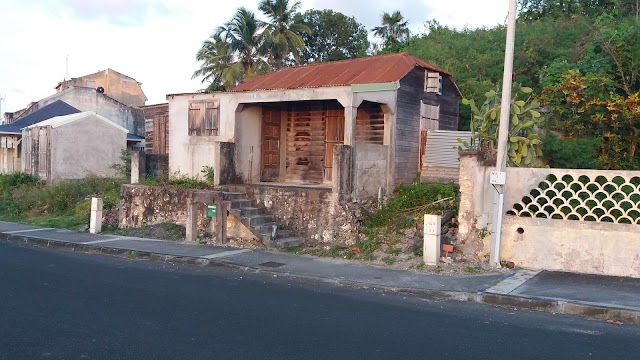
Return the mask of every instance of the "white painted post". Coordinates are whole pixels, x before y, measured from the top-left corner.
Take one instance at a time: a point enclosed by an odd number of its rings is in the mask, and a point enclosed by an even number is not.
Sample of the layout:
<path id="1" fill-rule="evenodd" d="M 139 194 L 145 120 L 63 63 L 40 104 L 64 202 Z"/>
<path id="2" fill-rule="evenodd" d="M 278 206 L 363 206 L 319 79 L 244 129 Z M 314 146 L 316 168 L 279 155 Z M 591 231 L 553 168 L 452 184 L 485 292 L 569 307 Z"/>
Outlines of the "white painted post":
<path id="1" fill-rule="evenodd" d="M 99 198 L 93 197 L 91 201 L 91 207 L 90 226 L 89 231 L 93 234 L 101 233 L 102 221 L 103 199 Z"/>
<path id="2" fill-rule="evenodd" d="M 424 233 L 423 256 L 424 263 L 428 265 L 437 265 L 440 257 L 441 249 L 441 216 L 425 214 L 424 219 Z"/>

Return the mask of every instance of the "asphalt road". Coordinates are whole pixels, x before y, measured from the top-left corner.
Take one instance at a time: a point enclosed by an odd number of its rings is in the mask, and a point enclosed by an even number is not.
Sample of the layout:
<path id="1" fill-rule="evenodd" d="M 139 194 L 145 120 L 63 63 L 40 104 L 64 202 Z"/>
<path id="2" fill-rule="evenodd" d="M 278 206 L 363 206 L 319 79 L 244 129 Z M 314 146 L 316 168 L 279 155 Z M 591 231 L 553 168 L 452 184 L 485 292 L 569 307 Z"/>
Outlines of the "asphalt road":
<path id="1" fill-rule="evenodd" d="M 557 315 L 453 302 L 435 302 L 378 291 L 346 288 L 261 274 L 248 274 L 221 268 L 205 268 L 19 246 L 0 242 L 0 359 L 345 359 L 637 359 L 640 352 L 640 327 L 607 323 Z"/>

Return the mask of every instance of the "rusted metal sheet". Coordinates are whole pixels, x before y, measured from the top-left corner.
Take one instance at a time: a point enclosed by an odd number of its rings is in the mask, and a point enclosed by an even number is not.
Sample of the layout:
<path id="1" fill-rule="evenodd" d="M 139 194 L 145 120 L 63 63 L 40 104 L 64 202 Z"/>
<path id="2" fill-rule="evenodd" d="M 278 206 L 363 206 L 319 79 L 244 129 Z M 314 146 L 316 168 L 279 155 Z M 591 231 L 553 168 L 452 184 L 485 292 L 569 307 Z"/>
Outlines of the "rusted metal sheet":
<path id="1" fill-rule="evenodd" d="M 446 71 L 406 53 L 392 54 L 330 62 L 293 67 L 288 67 L 240 84 L 230 91 L 246 91 L 265 90 L 307 88 L 337 86 L 345 86 L 359 84 L 397 82 L 415 67 L 420 67 L 450 76 Z"/>

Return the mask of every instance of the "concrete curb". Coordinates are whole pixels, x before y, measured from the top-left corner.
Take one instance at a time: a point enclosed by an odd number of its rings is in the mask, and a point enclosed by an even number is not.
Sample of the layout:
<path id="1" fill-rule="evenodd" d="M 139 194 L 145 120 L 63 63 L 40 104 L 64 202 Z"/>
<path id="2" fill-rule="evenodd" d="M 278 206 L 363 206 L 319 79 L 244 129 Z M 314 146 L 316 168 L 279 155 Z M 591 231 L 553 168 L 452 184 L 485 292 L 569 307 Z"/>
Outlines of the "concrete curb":
<path id="1" fill-rule="evenodd" d="M 181 256 L 141 251 L 135 251 L 135 257 L 130 256 L 133 250 L 122 248 L 107 247 L 55 240 L 42 239 L 14 234 L 0 233 L 0 239 L 11 243 L 28 244 L 36 246 L 69 250 L 88 253 L 121 256 L 143 260 L 178 263 L 183 264 L 226 268 L 260 274 L 267 274 L 305 280 L 318 281 L 329 284 L 387 291 L 410 295 L 429 300 L 449 300 L 531 310 L 603 320 L 628 324 L 640 324 L 640 311 L 610 307 L 592 305 L 576 302 L 509 295 L 504 295 L 487 293 L 407 288 L 391 287 L 373 284 L 297 274 L 285 272 L 280 272 L 232 263 L 218 259 L 207 259 L 190 256 Z"/>

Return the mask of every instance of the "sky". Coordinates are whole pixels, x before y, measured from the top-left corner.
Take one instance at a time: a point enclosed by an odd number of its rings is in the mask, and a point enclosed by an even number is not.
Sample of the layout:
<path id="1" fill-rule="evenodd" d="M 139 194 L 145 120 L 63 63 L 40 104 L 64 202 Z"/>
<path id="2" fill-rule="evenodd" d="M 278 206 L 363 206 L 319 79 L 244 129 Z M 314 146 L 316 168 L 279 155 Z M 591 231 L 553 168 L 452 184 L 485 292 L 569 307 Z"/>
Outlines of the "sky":
<path id="1" fill-rule="evenodd" d="M 149 104 L 166 103 L 166 94 L 194 92 L 205 87 L 198 79 L 192 80 L 191 76 L 200 65 L 194 58 L 203 41 L 212 34 L 215 28 L 230 19 L 240 6 L 256 11 L 259 0 L 97 0 L 0 0 L 0 97 L 1 113 L 22 109 L 32 101 L 36 101 L 55 93 L 54 87 L 65 78 L 79 77 L 109 68 L 134 78 L 141 83 Z M 412 33 L 424 32 L 425 22 L 434 19 L 442 24 L 457 28 L 491 26 L 505 23 L 509 0 L 302 0 L 302 11 L 310 9 L 330 9 L 354 17 L 369 30 L 380 24 L 383 12 L 400 11 L 409 22 Z"/>

